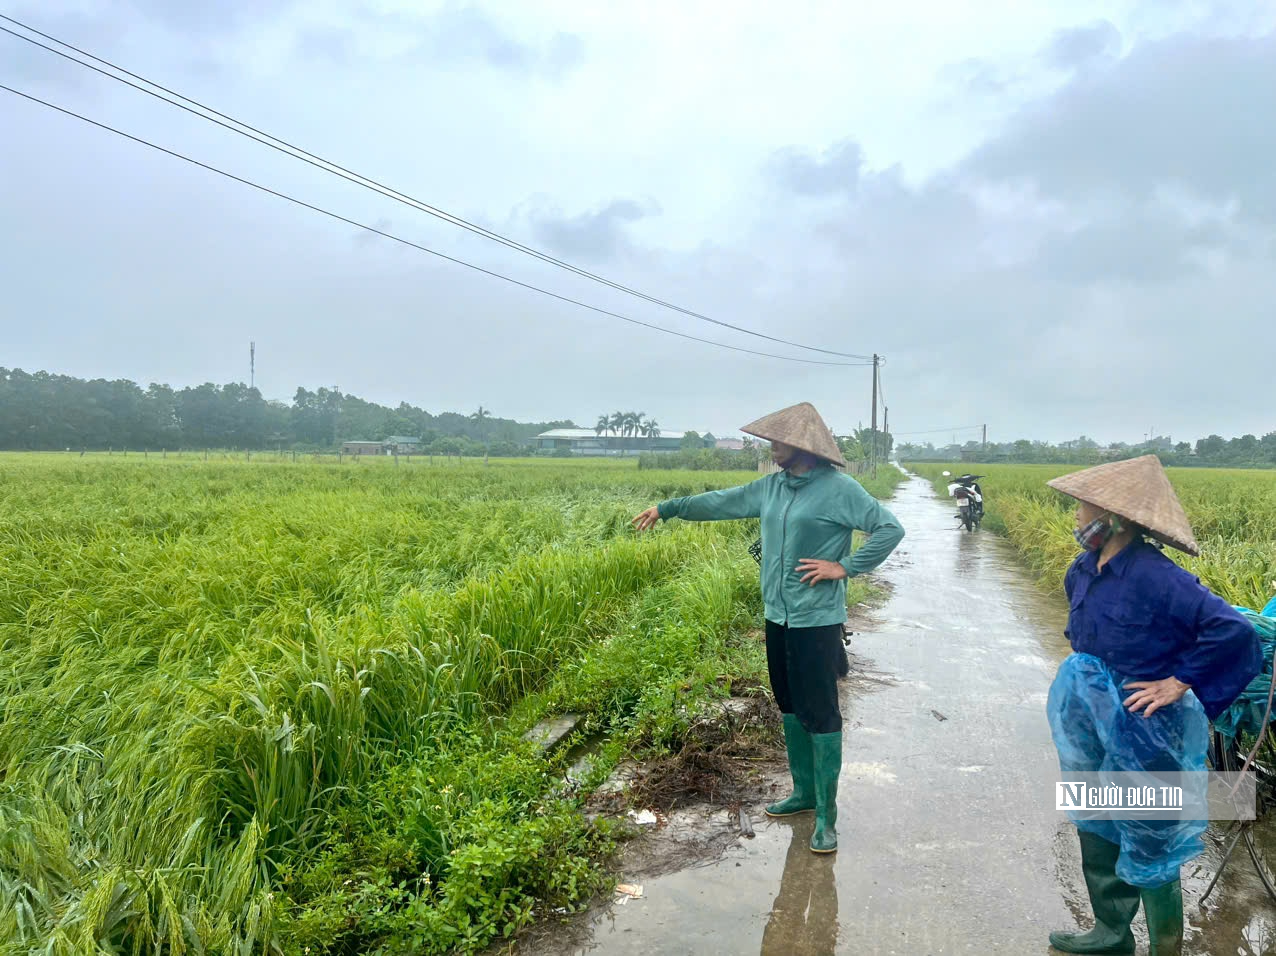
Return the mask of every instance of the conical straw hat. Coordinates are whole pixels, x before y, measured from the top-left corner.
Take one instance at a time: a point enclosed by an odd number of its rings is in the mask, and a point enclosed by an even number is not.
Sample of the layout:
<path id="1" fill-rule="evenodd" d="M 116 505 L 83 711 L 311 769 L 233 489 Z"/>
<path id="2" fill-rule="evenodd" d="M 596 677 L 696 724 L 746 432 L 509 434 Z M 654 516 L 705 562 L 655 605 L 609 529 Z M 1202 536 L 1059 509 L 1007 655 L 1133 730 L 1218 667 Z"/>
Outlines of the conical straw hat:
<path id="1" fill-rule="evenodd" d="M 1049 486 L 1067 495 L 1123 517 L 1143 527 L 1154 537 L 1168 545 L 1194 556 L 1199 555 L 1200 551 L 1188 518 L 1158 458 L 1154 455 L 1146 455 L 1138 458 L 1101 465 L 1060 477 L 1047 482 Z"/>
<path id="2" fill-rule="evenodd" d="M 846 464 L 834 436 L 812 404 L 803 402 L 765 416 L 741 428 L 743 432 L 769 441 L 784 443 L 842 466 Z"/>

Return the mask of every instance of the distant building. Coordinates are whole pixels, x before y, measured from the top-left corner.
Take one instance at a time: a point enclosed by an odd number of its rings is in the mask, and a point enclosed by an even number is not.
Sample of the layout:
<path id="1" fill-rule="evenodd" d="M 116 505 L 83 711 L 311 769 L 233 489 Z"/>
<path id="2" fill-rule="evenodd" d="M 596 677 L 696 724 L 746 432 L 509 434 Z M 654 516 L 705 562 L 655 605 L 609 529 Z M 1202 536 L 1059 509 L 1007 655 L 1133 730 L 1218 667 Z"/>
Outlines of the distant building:
<path id="1" fill-rule="evenodd" d="M 715 443 L 715 447 L 719 449 L 732 450 L 743 450 L 744 446 L 743 441 L 739 439 L 718 439 Z"/>
<path id="2" fill-rule="evenodd" d="M 355 455 L 377 455 L 384 454 L 383 443 L 379 441 L 347 441 L 342 443 L 341 450 L 342 454 Z"/>
<path id="3" fill-rule="evenodd" d="M 646 451 L 669 452 L 680 450 L 683 430 L 662 429 L 660 436 L 651 438 L 640 435 L 621 436 L 617 434 L 599 433 L 591 429 L 573 428 L 556 428 L 537 435 L 533 442 L 534 449 L 551 451 L 565 449 L 574 455 L 602 457 L 635 454 Z"/>
<path id="4" fill-rule="evenodd" d="M 388 448 L 390 454 L 409 455 L 419 453 L 421 441 L 419 437 L 403 436 L 388 436 L 383 443 L 383 447 Z"/>
<path id="5" fill-rule="evenodd" d="M 343 442 L 341 448 L 342 454 L 357 455 L 409 455 L 419 453 L 420 443 L 419 437 L 401 436 L 392 436 L 380 441 L 355 440 Z"/>

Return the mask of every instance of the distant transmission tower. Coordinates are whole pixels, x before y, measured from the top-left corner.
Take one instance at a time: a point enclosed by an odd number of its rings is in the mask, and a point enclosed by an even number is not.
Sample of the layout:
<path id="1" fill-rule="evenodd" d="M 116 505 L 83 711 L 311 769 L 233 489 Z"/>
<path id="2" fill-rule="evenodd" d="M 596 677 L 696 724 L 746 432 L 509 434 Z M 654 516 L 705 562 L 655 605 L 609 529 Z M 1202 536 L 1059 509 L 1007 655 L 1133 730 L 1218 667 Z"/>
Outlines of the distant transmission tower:
<path id="1" fill-rule="evenodd" d="M 250 388 L 255 386 L 255 342 L 250 342 Z"/>

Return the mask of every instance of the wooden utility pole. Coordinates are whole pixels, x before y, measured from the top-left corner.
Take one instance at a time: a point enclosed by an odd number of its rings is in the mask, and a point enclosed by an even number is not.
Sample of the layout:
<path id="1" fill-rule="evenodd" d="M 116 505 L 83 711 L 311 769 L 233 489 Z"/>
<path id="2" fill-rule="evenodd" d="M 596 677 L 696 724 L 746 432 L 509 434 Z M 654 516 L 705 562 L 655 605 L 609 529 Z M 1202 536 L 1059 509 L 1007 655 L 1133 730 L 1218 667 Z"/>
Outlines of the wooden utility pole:
<path id="1" fill-rule="evenodd" d="M 871 435 L 870 464 L 873 477 L 877 477 L 877 409 L 879 356 L 875 353 L 872 358 L 873 369 L 872 384 L 872 412 Z"/>

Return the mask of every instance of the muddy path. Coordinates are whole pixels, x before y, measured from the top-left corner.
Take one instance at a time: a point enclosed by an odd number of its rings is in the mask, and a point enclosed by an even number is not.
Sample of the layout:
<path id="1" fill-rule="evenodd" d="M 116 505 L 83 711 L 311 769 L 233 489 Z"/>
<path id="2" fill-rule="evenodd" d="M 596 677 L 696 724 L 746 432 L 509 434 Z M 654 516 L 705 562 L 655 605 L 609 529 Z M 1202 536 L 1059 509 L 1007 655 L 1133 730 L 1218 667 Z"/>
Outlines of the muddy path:
<path id="1" fill-rule="evenodd" d="M 643 881 L 643 897 L 601 907 L 574 930 L 516 951 L 541 956 L 576 954 L 980 954 L 1050 954 L 1049 930 L 1090 924 L 1074 830 L 1052 804 L 1057 764 L 1044 711 L 1048 687 L 1059 662 L 1067 653 L 1064 601 L 1037 588 L 1005 542 L 986 532 L 960 532 L 952 508 L 916 477 L 902 487 L 891 505 L 908 532 L 901 547 L 880 572 L 892 594 L 885 606 L 857 622 L 853 648 L 857 669 L 844 688 L 844 765 L 838 792 L 840 851 L 830 859 L 808 852 L 812 816 L 773 822 L 751 807 L 756 837 L 733 839 L 717 859 Z M 1253 956 L 1276 953 L 1276 909 L 1267 900 L 1244 858 L 1236 857 L 1204 909 L 1195 902 L 1214 870 L 1209 857 L 1184 870 L 1190 954 Z"/>

